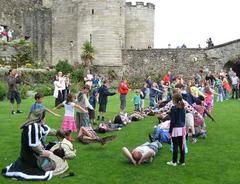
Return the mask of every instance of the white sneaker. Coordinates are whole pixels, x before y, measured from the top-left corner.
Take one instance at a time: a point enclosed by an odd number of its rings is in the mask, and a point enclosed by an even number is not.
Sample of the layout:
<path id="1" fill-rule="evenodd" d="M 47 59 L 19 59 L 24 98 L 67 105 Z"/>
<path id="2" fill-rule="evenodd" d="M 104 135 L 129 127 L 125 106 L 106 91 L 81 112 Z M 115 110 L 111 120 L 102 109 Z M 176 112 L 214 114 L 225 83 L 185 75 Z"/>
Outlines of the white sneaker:
<path id="1" fill-rule="evenodd" d="M 195 138 L 193 138 L 192 141 L 193 144 L 196 144 L 198 140 Z"/>
<path id="2" fill-rule="evenodd" d="M 173 166 L 177 166 L 177 163 L 172 163 L 174 162 L 171 161 L 167 162 L 167 165 Z"/>
<path id="3" fill-rule="evenodd" d="M 178 165 L 183 166 L 185 166 L 185 163 L 182 163 L 178 162 Z"/>

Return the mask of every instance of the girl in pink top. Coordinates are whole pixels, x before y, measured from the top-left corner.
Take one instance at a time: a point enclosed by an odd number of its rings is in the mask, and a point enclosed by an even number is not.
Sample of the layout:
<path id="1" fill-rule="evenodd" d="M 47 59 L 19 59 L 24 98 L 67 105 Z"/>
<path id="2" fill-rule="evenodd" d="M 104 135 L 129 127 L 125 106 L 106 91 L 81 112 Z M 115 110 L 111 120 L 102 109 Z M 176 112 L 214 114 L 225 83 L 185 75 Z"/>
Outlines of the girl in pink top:
<path id="1" fill-rule="evenodd" d="M 204 92 L 205 90 L 204 96 L 205 94 L 205 102 L 207 110 L 209 113 L 212 111 L 213 105 L 213 101 L 214 95 L 218 95 L 216 92 L 209 87 L 205 87 Z"/>

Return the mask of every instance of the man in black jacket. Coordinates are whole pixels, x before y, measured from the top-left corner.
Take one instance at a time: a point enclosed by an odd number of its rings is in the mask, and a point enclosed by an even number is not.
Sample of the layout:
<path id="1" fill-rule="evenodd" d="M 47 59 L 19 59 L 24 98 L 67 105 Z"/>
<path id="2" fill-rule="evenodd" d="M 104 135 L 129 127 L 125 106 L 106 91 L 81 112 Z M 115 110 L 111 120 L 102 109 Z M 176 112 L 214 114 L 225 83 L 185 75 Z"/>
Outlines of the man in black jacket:
<path id="1" fill-rule="evenodd" d="M 101 117 L 101 121 L 104 121 L 104 114 L 106 111 L 107 104 L 108 100 L 108 96 L 112 96 L 116 94 L 115 92 L 109 92 L 109 82 L 110 81 L 106 80 L 102 83 L 104 84 L 99 88 L 98 92 L 99 94 L 99 112 L 98 119 L 96 120 L 100 120 L 100 115 Z"/>

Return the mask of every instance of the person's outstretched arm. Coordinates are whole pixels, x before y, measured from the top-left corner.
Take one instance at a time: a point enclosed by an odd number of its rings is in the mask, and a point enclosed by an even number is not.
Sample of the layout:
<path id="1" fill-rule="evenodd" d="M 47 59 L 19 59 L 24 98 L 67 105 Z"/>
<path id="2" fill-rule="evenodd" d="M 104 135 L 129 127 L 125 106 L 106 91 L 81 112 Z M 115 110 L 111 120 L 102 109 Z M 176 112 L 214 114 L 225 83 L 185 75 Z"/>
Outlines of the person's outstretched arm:
<path id="1" fill-rule="evenodd" d="M 53 115 L 57 117 L 60 117 L 60 115 L 47 108 L 45 108 L 46 111 Z"/>
<path id="2" fill-rule="evenodd" d="M 76 108 L 86 113 L 89 111 L 86 110 L 82 107 L 80 105 L 74 104 L 74 108 Z"/>
<path id="3" fill-rule="evenodd" d="M 136 165 L 136 161 L 133 159 L 132 155 L 128 149 L 129 148 L 123 147 L 122 150 L 123 155 L 127 157 L 134 165 Z"/>
<path id="4" fill-rule="evenodd" d="M 64 107 L 63 103 L 60 104 L 54 108 L 54 110 L 57 109 L 61 109 L 59 108 Z"/>

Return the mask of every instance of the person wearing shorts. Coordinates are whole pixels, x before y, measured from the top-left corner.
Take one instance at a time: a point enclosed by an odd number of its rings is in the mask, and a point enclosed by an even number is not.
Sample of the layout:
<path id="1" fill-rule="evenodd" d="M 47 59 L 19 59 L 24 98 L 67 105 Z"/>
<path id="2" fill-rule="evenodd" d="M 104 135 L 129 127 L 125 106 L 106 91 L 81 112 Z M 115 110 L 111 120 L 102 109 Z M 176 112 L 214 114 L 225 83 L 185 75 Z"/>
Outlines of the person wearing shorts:
<path id="1" fill-rule="evenodd" d="M 9 99 L 11 104 L 11 113 L 14 114 L 18 113 L 22 113 L 21 109 L 20 111 L 21 98 L 20 94 L 18 90 L 18 84 L 20 84 L 21 83 L 20 74 L 16 72 L 18 71 L 14 69 L 12 71 L 12 68 L 9 72 L 9 75 L 7 79 L 9 89 L 8 94 Z M 15 100 L 17 104 L 17 110 L 15 113 L 14 108 L 14 104 Z"/>
<path id="2" fill-rule="evenodd" d="M 104 114 L 106 111 L 107 104 L 108 100 L 108 96 L 112 96 L 116 94 L 115 92 L 110 92 L 108 88 L 109 88 L 109 82 L 110 81 L 106 80 L 102 83 L 104 84 L 99 88 L 98 92 L 99 94 L 99 114 L 97 120 L 100 120 L 100 115 L 101 117 L 101 121 L 104 121 Z"/>

